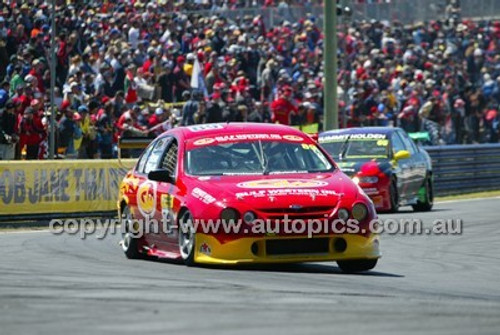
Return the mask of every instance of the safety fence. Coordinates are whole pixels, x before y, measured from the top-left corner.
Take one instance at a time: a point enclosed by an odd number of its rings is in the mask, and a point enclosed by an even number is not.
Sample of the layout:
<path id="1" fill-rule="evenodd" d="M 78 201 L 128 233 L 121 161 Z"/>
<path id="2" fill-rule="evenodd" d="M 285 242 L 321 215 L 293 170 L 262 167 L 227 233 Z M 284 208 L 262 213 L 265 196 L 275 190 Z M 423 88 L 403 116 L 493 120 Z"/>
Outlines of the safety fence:
<path id="1" fill-rule="evenodd" d="M 450 16 L 446 10 L 447 0 L 397 0 L 359 3 L 354 1 L 345 0 L 341 2 L 351 8 L 351 16 L 343 15 L 339 17 L 339 24 L 353 20 L 359 21 L 364 20 L 392 21 L 396 20 L 404 24 L 434 20 L 443 20 Z M 268 28 L 287 20 L 292 23 L 297 22 L 302 19 L 308 14 L 315 18 L 317 24 L 322 28 L 323 20 L 323 6 L 312 3 L 306 3 L 301 6 L 275 7 L 263 8 L 256 7 L 232 9 L 219 9 L 184 12 L 188 14 L 197 14 L 207 17 L 218 15 L 234 21 L 248 16 L 253 18 L 260 15 Z M 460 18 L 486 19 L 500 16 L 500 5 L 498 0 L 460 0 L 461 7 Z"/>
<path id="2" fill-rule="evenodd" d="M 432 158 L 435 190 L 436 195 L 447 195 L 464 194 L 479 191 L 496 190 L 500 190 L 500 144 L 482 144 L 480 145 L 454 145 L 430 147 L 425 148 Z"/>

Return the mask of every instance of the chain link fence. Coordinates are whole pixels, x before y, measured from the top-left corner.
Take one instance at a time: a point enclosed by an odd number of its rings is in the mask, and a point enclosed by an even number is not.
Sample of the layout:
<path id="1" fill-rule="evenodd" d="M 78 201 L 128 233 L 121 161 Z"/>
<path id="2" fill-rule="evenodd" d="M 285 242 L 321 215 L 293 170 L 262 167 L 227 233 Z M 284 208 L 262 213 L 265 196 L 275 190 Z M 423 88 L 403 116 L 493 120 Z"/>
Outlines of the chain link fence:
<path id="1" fill-rule="evenodd" d="M 441 19 L 446 19 L 447 15 L 446 9 L 448 0 L 389 0 L 381 0 L 377 3 L 358 3 L 355 1 L 344 0 L 343 3 L 350 6 L 352 10 L 352 15 L 348 20 L 376 20 L 380 21 L 384 20 L 391 21 L 397 20 L 405 24 L 411 24 L 417 22 Z M 212 10 L 189 12 L 205 16 L 220 15 L 229 19 L 237 21 L 245 16 L 255 17 L 261 15 L 267 27 L 271 27 L 285 20 L 293 23 L 303 18 L 308 13 L 314 16 L 318 25 L 321 26 L 323 21 L 323 6 L 306 5 L 302 6 L 293 6 L 282 8 L 278 7 L 270 8 L 244 8 L 233 10 Z M 460 0 L 461 18 L 485 19 L 500 18 L 500 0 Z M 341 21 L 349 18 L 344 17 L 340 17 Z"/>

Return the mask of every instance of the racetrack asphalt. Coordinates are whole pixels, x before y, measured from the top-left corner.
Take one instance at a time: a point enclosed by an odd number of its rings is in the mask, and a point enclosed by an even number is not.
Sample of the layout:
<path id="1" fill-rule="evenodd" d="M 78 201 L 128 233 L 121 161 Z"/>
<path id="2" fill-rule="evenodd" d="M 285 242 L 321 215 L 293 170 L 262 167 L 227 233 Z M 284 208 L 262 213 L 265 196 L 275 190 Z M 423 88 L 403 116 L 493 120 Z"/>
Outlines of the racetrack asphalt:
<path id="1" fill-rule="evenodd" d="M 323 263 L 235 268 L 192 268 L 170 262 L 126 260 L 119 245 L 120 235 L 112 235 L 102 240 L 91 236 L 84 240 L 74 235 L 53 235 L 47 231 L 0 233 L 0 334 L 253 334 L 491 334 L 500 335 L 500 198 L 439 203 L 431 213 L 415 213 L 403 209 L 401 213 L 380 215 L 382 219 L 421 218 L 428 227 L 437 218 L 463 220 L 463 234 L 451 236 L 382 235 L 381 247 L 384 255 L 374 271 L 356 275 L 344 274 L 332 263 Z"/>

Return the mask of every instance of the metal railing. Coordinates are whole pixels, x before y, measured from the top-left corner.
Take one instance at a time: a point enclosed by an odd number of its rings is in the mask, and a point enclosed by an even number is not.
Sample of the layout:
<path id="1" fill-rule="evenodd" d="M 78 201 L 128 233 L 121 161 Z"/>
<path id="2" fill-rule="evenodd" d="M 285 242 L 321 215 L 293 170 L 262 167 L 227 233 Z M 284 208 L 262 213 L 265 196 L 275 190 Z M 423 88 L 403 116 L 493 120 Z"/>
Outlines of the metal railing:
<path id="1" fill-rule="evenodd" d="M 479 191 L 500 190 L 500 144 L 483 144 L 479 145 L 450 145 L 444 146 L 424 147 L 432 158 L 435 192 L 437 196 L 445 195 L 464 194 Z"/>

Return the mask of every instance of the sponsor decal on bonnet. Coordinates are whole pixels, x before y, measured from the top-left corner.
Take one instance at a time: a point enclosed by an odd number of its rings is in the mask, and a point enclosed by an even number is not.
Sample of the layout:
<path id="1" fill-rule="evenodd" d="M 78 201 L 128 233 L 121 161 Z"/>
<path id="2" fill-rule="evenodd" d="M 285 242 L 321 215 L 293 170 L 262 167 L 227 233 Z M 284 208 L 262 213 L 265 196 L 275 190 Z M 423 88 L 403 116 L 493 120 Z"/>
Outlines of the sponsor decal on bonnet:
<path id="1" fill-rule="evenodd" d="M 328 185 L 328 183 L 323 181 L 304 179 L 264 179 L 262 180 L 257 180 L 239 183 L 237 185 L 238 187 L 243 188 L 258 189 L 256 188 L 265 189 L 273 189 L 296 188 L 305 188 L 320 187 Z"/>

